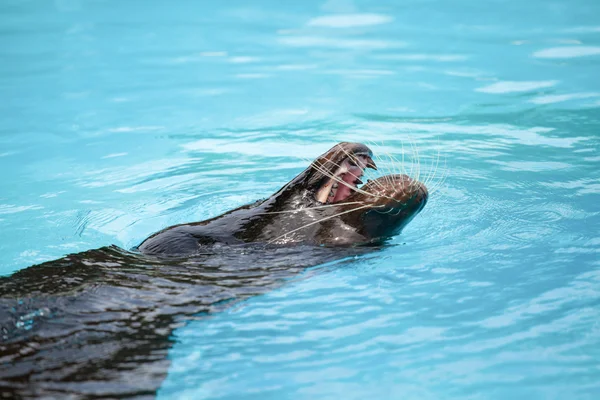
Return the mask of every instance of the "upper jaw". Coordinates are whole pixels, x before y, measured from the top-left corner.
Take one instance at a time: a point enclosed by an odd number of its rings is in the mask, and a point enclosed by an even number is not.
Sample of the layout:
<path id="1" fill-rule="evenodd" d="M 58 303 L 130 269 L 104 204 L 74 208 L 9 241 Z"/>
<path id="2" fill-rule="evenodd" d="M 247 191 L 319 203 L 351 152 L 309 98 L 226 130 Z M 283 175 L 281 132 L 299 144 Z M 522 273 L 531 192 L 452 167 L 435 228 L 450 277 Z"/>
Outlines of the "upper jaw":
<path id="1" fill-rule="evenodd" d="M 355 153 L 354 155 L 361 163 L 361 167 L 364 171 L 365 168 L 376 170 L 378 169 L 375 163 L 372 158 L 372 154 L 369 152 L 358 152 L 360 153 Z M 358 160 L 350 160 L 351 163 L 356 163 L 354 162 Z"/>

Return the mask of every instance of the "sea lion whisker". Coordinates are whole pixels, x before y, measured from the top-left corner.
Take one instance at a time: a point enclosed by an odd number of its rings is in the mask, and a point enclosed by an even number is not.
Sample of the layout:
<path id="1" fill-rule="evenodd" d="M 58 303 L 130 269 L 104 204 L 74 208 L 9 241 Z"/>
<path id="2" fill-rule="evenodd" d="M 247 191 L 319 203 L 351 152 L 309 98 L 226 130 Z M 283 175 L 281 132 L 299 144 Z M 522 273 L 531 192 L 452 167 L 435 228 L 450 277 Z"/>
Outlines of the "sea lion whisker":
<path id="1" fill-rule="evenodd" d="M 300 156 L 299 158 L 303 159 L 305 161 L 311 166 L 317 162 L 317 160 L 314 161 L 305 157 Z M 337 167 L 341 169 L 341 165 L 340 165 L 334 161 L 326 158 L 325 162 L 327 163 L 331 163 Z M 329 177 L 331 177 L 330 173 L 329 172 L 325 170 L 325 165 L 322 165 L 323 170 L 317 169 L 320 172 Z M 342 146 L 338 144 L 337 147 L 341 149 L 345 152 L 345 151 Z M 360 178 L 348 171 L 348 172 L 345 173 L 349 173 L 356 178 L 358 179 Z M 363 167 L 363 174 L 365 170 Z"/>
<path id="2" fill-rule="evenodd" d="M 395 174 L 400 174 L 404 173 L 404 168 L 403 168 L 401 163 L 393 154 L 389 153 L 387 153 L 387 154 L 391 161 L 394 171 Z M 401 169 L 396 168 L 396 167 L 399 163 L 401 165 Z M 404 185 L 402 188 L 402 191 L 404 191 Z M 396 186 L 393 187 L 396 188 Z M 396 193 L 398 192 L 396 191 L 395 191 Z"/>
<path id="3" fill-rule="evenodd" d="M 441 179 L 436 187 L 434 187 L 433 191 L 434 193 L 439 191 L 443 187 L 446 182 L 448 175 L 449 174 L 445 174 L 442 179 Z"/>
<path id="4" fill-rule="evenodd" d="M 325 168 L 325 163 L 331 163 L 340 169 L 342 167 L 333 160 L 326 159 L 322 165 L 318 165 L 319 160 L 312 161 L 308 160 L 310 167 L 316 170 L 330 179 L 347 187 L 354 191 L 359 189 L 357 187 L 348 185 L 349 184 L 342 179 L 339 179 L 336 175 L 328 171 L 326 167 Z M 331 182 L 324 186 L 326 187 L 330 184 L 334 184 Z M 369 193 L 363 192 L 364 195 Z M 329 196 L 331 192 L 329 192 L 328 195 Z M 352 175 L 356 177 L 353 173 Z"/>
<path id="5" fill-rule="evenodd" d="M 408 136 L 408 140 L 410 147 L 410 163 L 411 161 L 410 171 L 406 174 L 412 178 L 414 178 L 415 161 L 414 152 L 414 147 L 413 143 L 410 139 L 410 136 Z"/>
<path id="6" fill-rule="evenodd" d="M 341 148 L 344 153 L 347 154 L 348 157 L 353 159 L 356 164 L 360 167 L 363 174 L 364 176 L 366 169 L 367 168 L 363 168 L 359 160 L 354 158 L 354 156 L 348 153 L 342 148 Z M 355 178 L 359 180 L 360 180 L 360 176 L 358 176 L 349 171 L 344 172 L 351 175 Z M 341 170 L 342 166 L 332 160 L 327 160 L 336 166 Z"/>
<path id="7" fill-rule="evenodd" d="M 387 162 L 379 155 L 379 151 L 375 151 L 374 154 L 380 168 L 384 174 L 384 179 L 387 183 L 387 179 L 385 175 L 386 175 L 384 170 L 387 170 Z M 369 140 L 368 143 L 374 147 L 380 149 L 381 146 L 376 142 L 372 140 Z"/>
<path id="8" fill-rule="evenodd" d="M 419 146 L 417 146 L 417 142 L 409 135 L 407 136 L 413 141 L 414 145 L 415 152 L 417 159 L 417 176 L 415 177 L 415 181 L 418 181 L 421 177 L 421 158 L 419 154 Z"/>
<path id="9" fill-rule="evenodd" d="M 387 161 L 384 160 L 381 156 L 377 156 L 378 162 L 380 166 L 381 164 L 381 169 L 386 171 L 381 171 L 384 172 L 383 178 L 385 182 L 385 185 L 389 185 L 389 174 L 386 174 L 385 172 L 389 172 L 389 168 L 387 166 Z"/>
<path id="10" fill-rule="evenodd" d="M 431 156 L 431 162 L 429 166 L 428 164 L 428 170 L 426 171 L 426 175 L 423 181 L 424 184 L 427 185 L 429 183 L 433 173 L 434 173 L 435 157 L 435 155 Z"/>
<path id="11" fill-rule="evenodd" d="M 436 156 L 435 162 L 435 166 L 432 173 L 426 180 L 424 184 L 427 186 L 428 184 L 432 183 L 435 178 L 436 175 L 438 170 L 440 155 L 440 149 L 439 140 L 438 138 L 437 158 Z M 433 166 L 433 162 L 432 161 L 432 166 Z"/>
<path id="12" fill-rule="evenodd" d="M 433 174 L 434 174 L 435 156 L 436 155 L 432 156 L 431 157 L 431 162 L 429 166 L 428 164 L 428 169 L 429 170 L 425 171 L 425 178 L 422 182 L 426 185 L 430 183 L 430 180 Z"/>
<path id="13" fill-rule="evenodd" d="M 390 155 L 394 161 L 393 165 L 394 165 L 395 172 L 398 174 L 402 174 L 403 172 L 403 170 L 402 169 L 398 169 L 397 170 L 396 165 L 400 164 L 401 167 L 401 161 L 397 159 L 397 157 L 391 154 Z"/>
<path id="14" fill-rule="evenodd" d="M 382 211 L 375 210 L 377 213 L 382 214 L 390 214 L 393 210 L 393 208 L 391 208 L 387 211 L 381 212 Z"/>
<path id="15" fill-rule="evenodd" d="M 394 175 L 399 174 L 399 172 L 397 168 L 396 160 L 392 153 L 388 152 L 387 151 L 387 155 L 390 160 L 390 167 L 393 172 Z"/>
<path id="16" fill-rule="evenodd" d="M 393 168 L 396 174 L 401 174 L 403 173 L 403 169 L 402 162 L 397 156 L 396 153 L 389 153 L 390 158 L 391 156 Z"/>
<path id="17" fill-rule="evenodd" d="M 384 180 L 385 180 L 387 185 L 392 185 L 391 176 L 393 173 L 389 165 L 387 160 L 383 160 L 383 158 L 381 158 L 383 166 L 387 170 L 387 174 L 384 176 Z M 389 154 L 384 150 L 383 149 L 384 145 L 383 141 L 381 144 L 382 145 L 378 144 L 376 145 L 380 147 L 381 152 L 389 157 Z"/>
<path id="18" fill-rule="evenodd" d="M 444 177 L 443 180 L 440 181 L 439 185 L 435 186 L 433 189 L 429 190 L 430 195 L 432 195 L 439 192 L 442 188 L 445 183 L 446 179 Z"/>
<path id="19" fill-rule="evenodd" d="M 329 178 L 350 188 L 351 189 L 359 191 L 359 188 L 356 187 L 349 184 L 342 179 L 341 179 L 336 175 L 326 170 L 324 166 L 320 166 L 315 163 L 317 162 L 311 163 L 311 167 L 315 168 L 318 172 L 320 172 L 324 175 Z M 327 160 L 340 168 L 341 168 L 338 164 L 330 160 Z M 363 192 L 363 194 L 367 194 L 376 197 L 378 196 L 376 196 L 367 192 Z M 354 174 L 350 174 L 352 175 L 356 177 Z M 350 172 L 345 172 L 348 173 Z"/>
<path id="20" fill-rule="evenodd" d="M 418 150 L 416 143 L 410 135 L 408 135 L 408 137 L 410 141 L 412 150 L 413 164 L 415 164 L 415 174 L 414 176 L 410 176 L 414 179 L 412 181 L 416 183 L 419 179 L 420 175 L 420 160 Z M 415 158 L 416 159 L 416 163 L 414 162 Z M 412 169 L 411 172 L 412 174 Z M 411 187 L 412 189 L 412 184 Z"/>
<path id="21" fill-rule="evenodd" d="M 336 203 L 319 206 L 311 207 L 306 207 L 293 210 L 277 211 L 270 212 L 258 213 L 256 215 L 260 214 L 262 215 L 273 214 L 294 213 L 313 210 L 318 209 L 322 209 L 340 206 L 348 205 L 361 204 L 361 205 L 365 203 L 362 202 L 347 202 L 343 203 Z"/>
<path id="22" fill-rule="evenodd" d="M 378 199 L 383 198 L 392 199 L 391 197 L 381 194 L 376 194 L 365 191 L 355 186 L 351 186 L 346 182 L 340 179 L 338 175 L 332 173 L 325 168 L 324 165 L 320 164 L 317 162 L 313 162 L 311 165 L 320 172 L 329 178 L 333 180 L 343 184 L 351 189 L 360 193 L 365 194 Z M 380 186 L 381 189 L 386 189 L 377 179 L 373 179 L 374 183 Z M 335 162 L 329 159 L 325 160 L 331 163 L 341 169 L 341 166 Z M 390 176 L 383 176 L 384 180 L 390 184 L 391 184 L 391 180 Z M 382 159 L 377 156 L 378 162 L 382 162 Z M 348 171 L 344 173 L 349 173 L 355 177 L 357 176 Z M 361 170 L 364 174 L 367 170 L 366 168 Z M 348 154 L 342 147 L 341 150 Z M 387 164 L 384 161 L 383 164 Z"/>
<path id="23" fill-rule="evenodd" d="M 352 159 L 357 163 L 361 162 L 357 159 L 355 155 L 348 153 L 344 148 L 340 146 L 341 150 L 350 158 Z M 361 168 L 364 176 L 371 172 L 367 172 L 367 168 L 362 168 L 362 165 Z M 384 189 L 384 187 L 381 183 L 374 179 L 374 181 L 380 188 Z M 356 177 L 357 178 L 354 174 L 350 173 L 352 175 Z"/>
<path id="24" fill-rule="evenodd" d="M 362 209 L 367 208 L 373 208 L 378 206 L 367 205 L 359 207 L 353 209 L 338 213 L 331 216 L 325 217 L 319 220 L 309 223 L 285 233 L 275 238 L 268 241 L 267 243 L 272 243 L 288 235 L 296 232 L 307 227 L 323 222 L 323 221 L 338 217 L 339 216 Z"/>
<path id="25" fill-rule="evenodd" d="M 420 180 L 421 178 L 422 167 L 421 164 L 421 159 L 419 149 L 417 144 L 415 140 L 415 148 L 417 157 L 418 171 L 417 176 L 417 180 Z"/>
<path id="26" fill-rule="evenodd" d="M 387 157 L 389 159 L 388 170 L 390 173 L 388 177 L 388 181 L 390 185 L 393 185 L 393 182 L 391 176 L 396 174 L 395 166 L 394 163 L 393 158 L 389 152 L 384 150 L 384 153 Z M 382 141 L 382 146 L 384 145 Z"/>
<path id="27" fill-rule="evenodd" d="M 404 144 L 402 139 L 400 139 L 401 145 L 401 151 L 402 157 L 401 161 L 402 173 L 405 174 L 406 174 L 406 171 L 404 166 L 405 164 L 405 155 Z"/>
<path id="28" fill-rule="evenodd" d="M 389 158 L 391 166 L 389 167 L 390 175 L 395 175 L 399 173 L 396 169 L 394 161 L 395 159 L 392 154 L 386 151 L 383 152 L 387 155 L 388 159 Z M 388 181 L 390 185 L 393 185 L 392 179 L 388 177 Z"/>
<path id="29" fill-rule="evenodd" d="M 423 182 L 426 185 L 430 184 L 432 179 L 434 178 L 436 173 L 437 173 L 437 162 L 439 159 L 439 147 L 437 147 L 437 151 L 438 153 L 436 156 L 435 152 L 431 157 L 431 164 L 429 167 L 429 171 Z"/>
<path id="30" fill-rule="evenodd" d="M 443 185 L 445 182 L 448 176 L 448 171 L 446 162 L 446 158 L 444 158 L 444 172 L 442 176 L 433 186 L 430 192 L 432 194 L 440 190 Z"/>
<path id="31" fill-rule="evenodd" d="M 444 177 L 443 173 L 442 176 L 436 176 L 437 182 L 434 183 L 429 185 L 428 186 L 429 193 L 431 194 L 436 191 L 439 186 L 439 185 L 444 178 Z"/>
<path id="32" fill-rule="evenodd" d="M 394 214 L 390 214 L 393 216 L 398 216 L 402 210 L 402 208 L 399 208 L 397 212 Z"/>
<path id="33" fill-rule="evenodd" d="M 448 158 L 444 157 L 444 164 L 443 171 L 444 171 L 442 176 L 438 181 L 437 186 L 441 186 L 445 181 L 448 176 L 449 172 L 447 165 L 447 159 Z"/>
<path id="34" fill-rule="evenodd" d="M 313 162 L 310 167 L 315 168 L 315 169 L 331 179 L 340 183 L 353 190 L 366 195 L 377 198 L 380 198 L 381 196 L 361 190 L 360 188 L 353 186 L 349 184 L 342 179 L 339 178 L 320 166 L 315 163 L 317 162 Z"/>

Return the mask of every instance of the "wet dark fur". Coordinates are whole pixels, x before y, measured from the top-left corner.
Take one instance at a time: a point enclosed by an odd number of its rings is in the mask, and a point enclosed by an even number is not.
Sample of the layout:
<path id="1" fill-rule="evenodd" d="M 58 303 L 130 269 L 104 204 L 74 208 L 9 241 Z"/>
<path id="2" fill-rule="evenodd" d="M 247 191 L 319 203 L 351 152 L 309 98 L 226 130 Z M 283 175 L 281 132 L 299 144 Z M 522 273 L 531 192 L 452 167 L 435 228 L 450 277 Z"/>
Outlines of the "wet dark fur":
<path id="1" fill-rule="evenodd" d="M 167 373 L 169 364 L 167 353 L 173 342 L 171 335 L 174 329 L 192 318 L 201 318 L 248 297 L 269 291 L 310 266 L 375 250 L 365 249 L 322 248 L 311 246 L 291 248 L 248 244 L 215 249 L 209 254 L 197 254 L 191 257 L 161 259 L 128 252 L 115 247 L 107 247 L 67 256 L 61 259 L 30 267 L 7 277 L 0 277 L 0 392 L 12 398 L 23 397 L 78 398 L 153 397 Z"/>

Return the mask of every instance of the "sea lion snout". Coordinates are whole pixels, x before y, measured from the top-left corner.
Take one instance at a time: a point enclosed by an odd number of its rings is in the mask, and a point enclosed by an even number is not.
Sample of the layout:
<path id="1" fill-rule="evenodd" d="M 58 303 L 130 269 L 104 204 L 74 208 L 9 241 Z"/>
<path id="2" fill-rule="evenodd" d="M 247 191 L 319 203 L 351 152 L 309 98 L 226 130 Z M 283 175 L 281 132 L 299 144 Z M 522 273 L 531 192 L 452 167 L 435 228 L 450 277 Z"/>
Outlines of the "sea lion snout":
<path id="1" fill-rule="evenodd" d="M 397 182 L 396 195 L 400 194 L 399 195 L 400 200 L 404 200 L 408 197 L 409 199 L 414 197 L 414 201 L 420 203 L 424 206 L 428 200 L 429 194 L 428 190 L 424 183 L 410 177 L 407 175 L 403 174 L 401 175 L 396 175 L 394 176 Z"/>
<path id="2" fill-rule="evenodd" d="M 417 203 L 421 208 L 427 203 L 429 193 L 424 183 L 412 178 L 405 174 L 394 174 L 377 178 L 377 179 L 368 181 L 362 188 L 365 192 L 371 193 L 371 196 L 366 196 L 364 201 L 370 201 L 381 207 L 409 206 Z"/>

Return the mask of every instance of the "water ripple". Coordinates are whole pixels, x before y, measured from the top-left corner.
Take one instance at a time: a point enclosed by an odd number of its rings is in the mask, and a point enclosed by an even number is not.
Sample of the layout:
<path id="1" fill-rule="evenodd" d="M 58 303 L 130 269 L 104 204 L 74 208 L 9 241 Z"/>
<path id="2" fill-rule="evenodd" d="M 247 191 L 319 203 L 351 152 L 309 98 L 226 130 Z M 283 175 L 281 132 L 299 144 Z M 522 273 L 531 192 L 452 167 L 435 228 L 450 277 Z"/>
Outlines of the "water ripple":
<path id="1" fill-rule="evenodd" d="M 239 253 L 217 267 L 214 260 L 199 276 L 189 266 L 159 268 L 151 261 L 116 269 L 114 258 L 88 270 L 91 331 L 144 332 L 131 340 L 160 336 L 170 345 L 142 359 L 128 359 L 124 371 L 142 370 L 151 374 L 124 372 L 104 387 L 97 378 L 72 384 L 69 390 L 107 390 L 112 396 L 160 386 L 158 398 L 327 398 L 479 399 L 532 398 L 597 399 L 600 392 L 599 257 L 600 195 L 598 42 L 600 3 L 593 0 L 466 3 L 313 1 L 298 2 L 189 2 L 142 7 L 130 2 L 57 1 L 48 3 L 8 1 L 0 2 L 0 86 L 2 90 L 0 146 L 0 274 L 5 275 L 35 263 L 47 261 L 111 244 L 130 249 L 150 234 L 170 225 L 205 219 L 272 194 L 336 141 L 364 141 L 374 150 L 381 173 L 406 172 L 426 179 L 431 195 L 425 210 L 381 251 L 285 275 L 286 256 L 272 273 L 286 284 L 258 278 L 276 256 L 268 252 L 242 266 Z M 64 366 L 58 358 L 45 372 L 89 367 L 89 356 L 114 354 L 123 341 L 90 342 L 84 357 Z M 23 331 L 48 315 L 44 307 L 26 310 L 15 320 Z M 76 279 L 51 278 L 35 282 L 46 287 L 79 285 Z M 166 328 L 161 321 L 179 312 L 193 315 Z M 56 318 L 57 337 L 76 333 Z M 99 271 L 110 271 L 109 286 L 93 281 Z M 31 340 L 19 350 L 34 358 L 37 341 Z M 234 304 L 227 302 L 236 294 L 248 300 Z M 234 271 L 243 285 L 232 289 Z M 197 305 L 208 296 L 217 303 Z"/>

